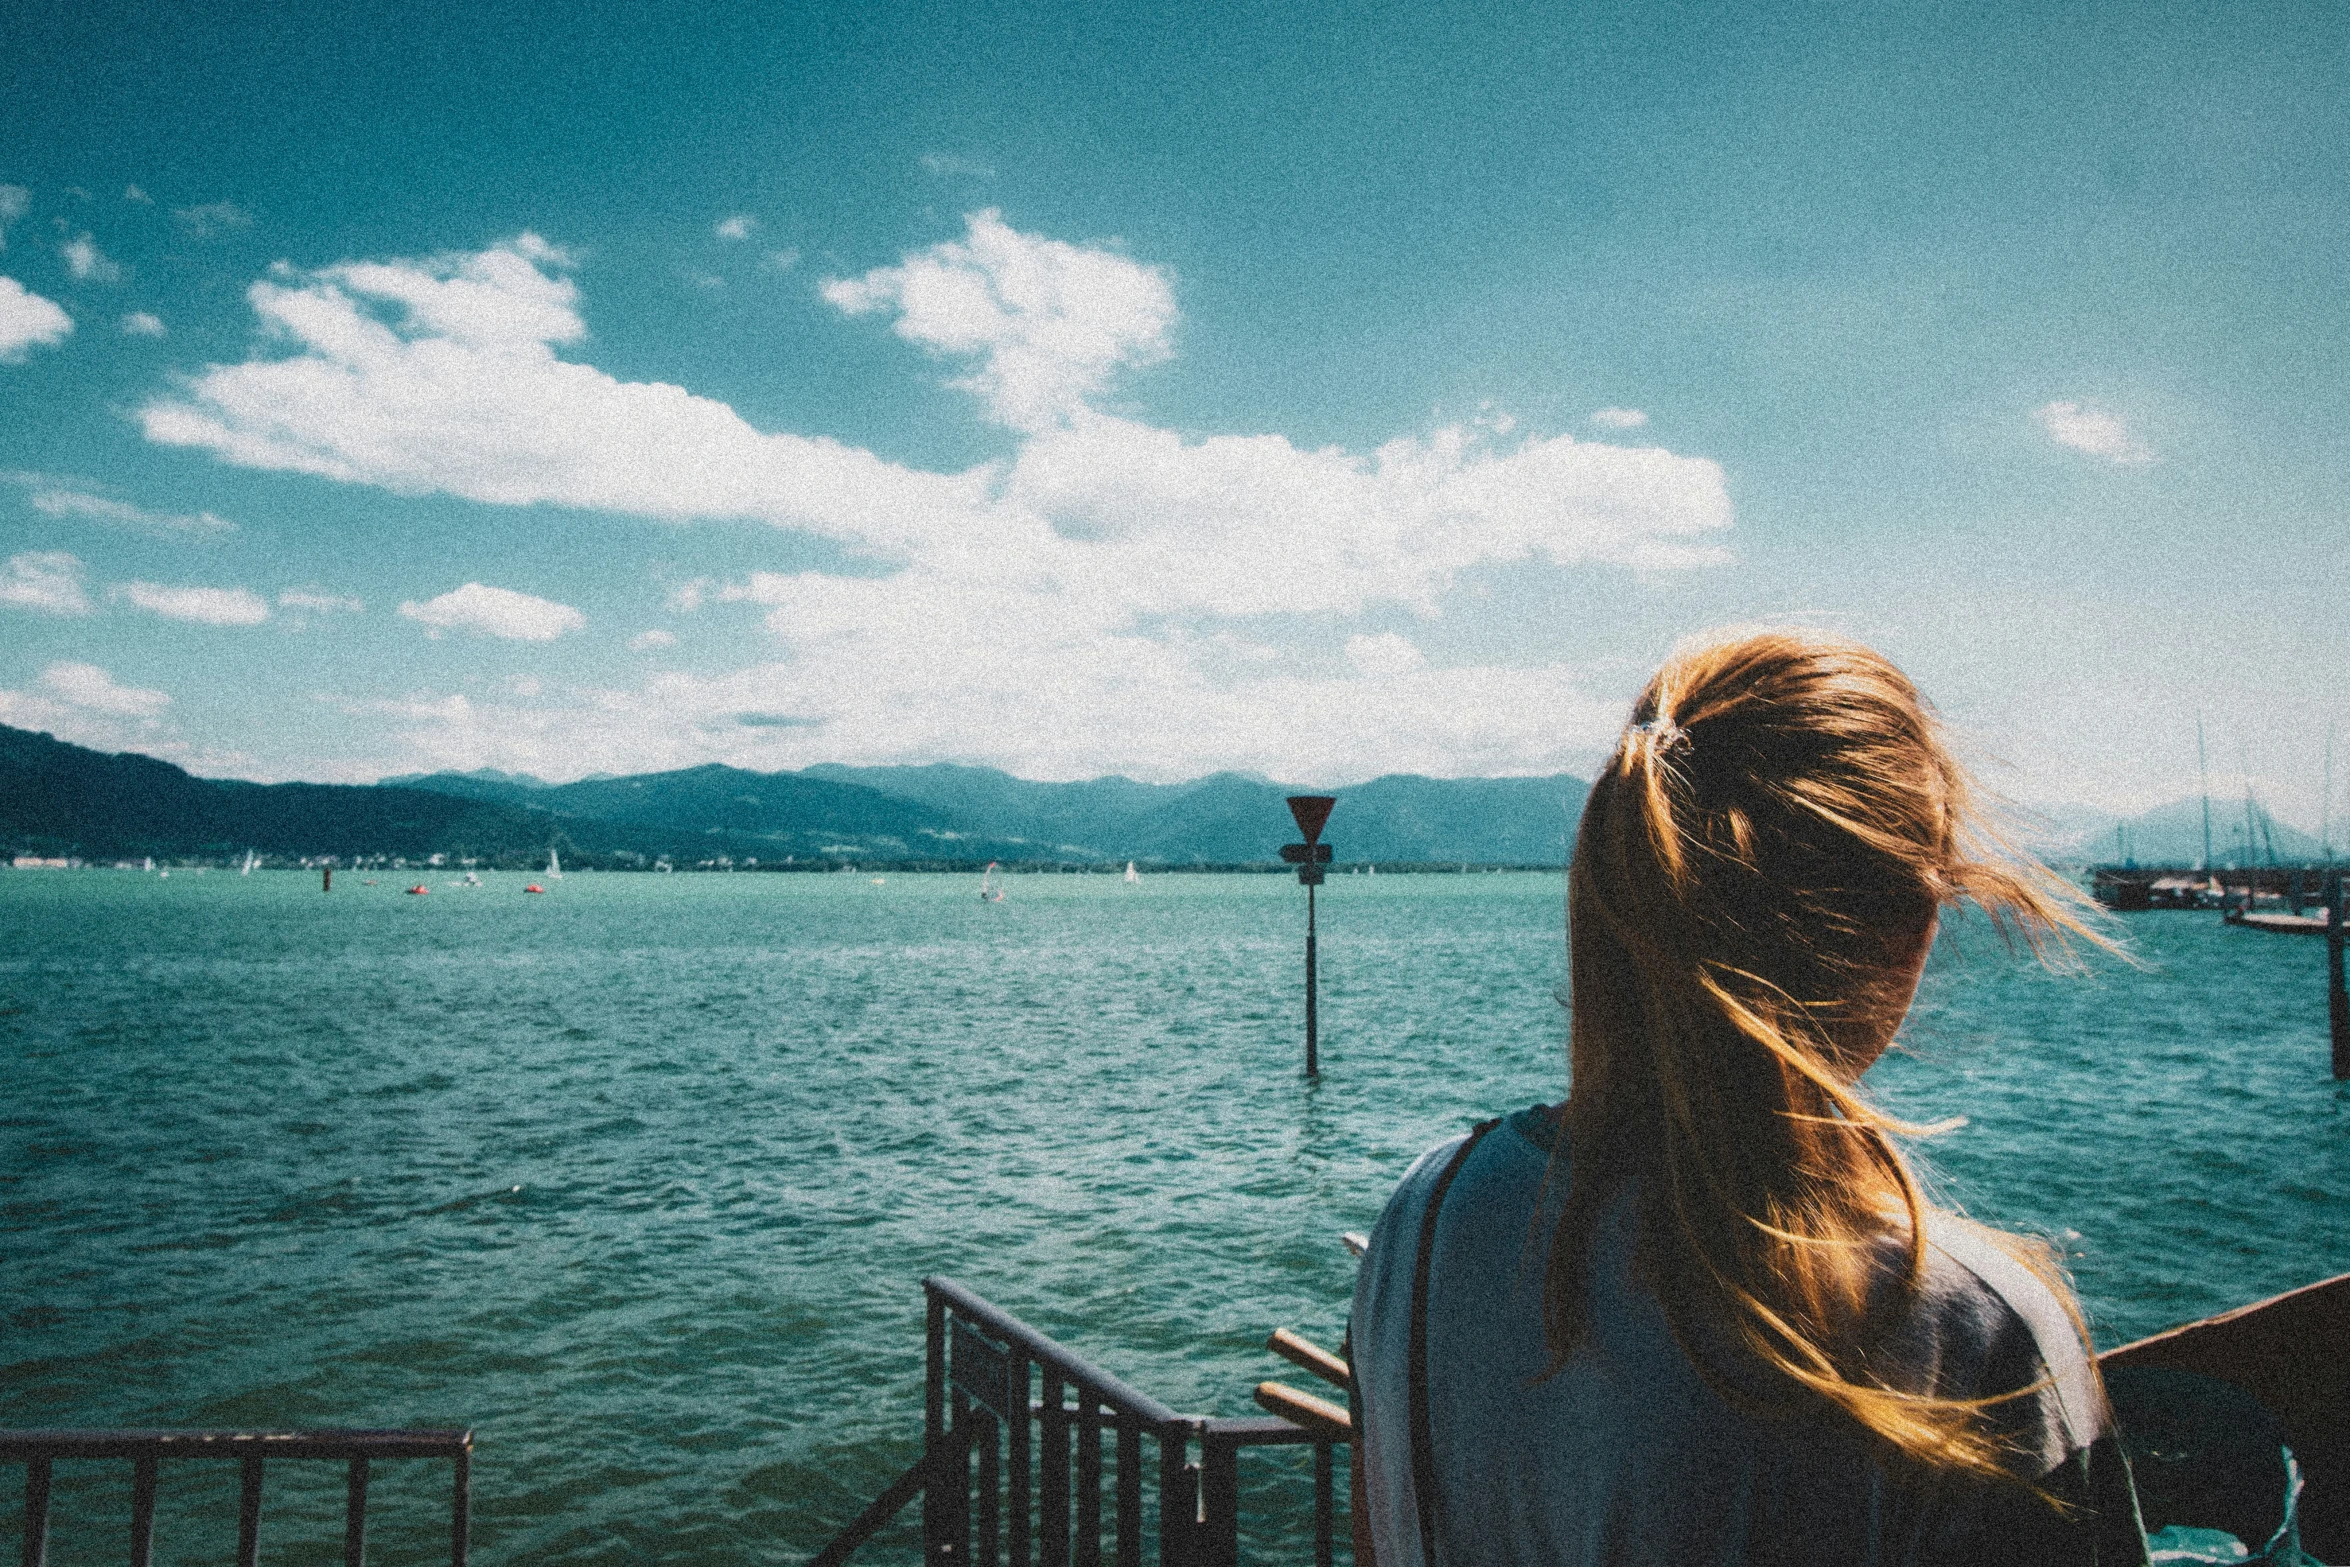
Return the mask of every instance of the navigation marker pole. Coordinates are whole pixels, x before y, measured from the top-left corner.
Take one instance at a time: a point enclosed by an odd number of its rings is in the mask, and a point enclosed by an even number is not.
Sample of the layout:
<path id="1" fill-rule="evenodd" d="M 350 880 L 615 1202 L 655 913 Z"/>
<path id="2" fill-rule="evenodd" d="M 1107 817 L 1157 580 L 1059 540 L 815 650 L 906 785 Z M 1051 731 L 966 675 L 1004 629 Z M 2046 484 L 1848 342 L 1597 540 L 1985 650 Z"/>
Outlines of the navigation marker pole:
<path id="1" fill-rule="evenodd" d="M 2350 1080 L 2350 994 L 2345 987 L 2345 936 L 2344 873 L 2335 869 L 2327 877 L 2326 894 L 2328 902 L 2326 935 L 2327 953 L 2329 1018 L 2332 1076 L 2337 1082 Z"/>
<path id="2" fill-rule="evenodd" d="M 1305 997 L 1306 1076 L 1318 1078 L 1317 952 L 1315 890 L 1325 879 L 1324 867 L 1332 860 L 1331 847 L 1318 839 L 1336 802 L 1335 797 L 1304 795 L 1286 797 L 1304 842 L 1281 846 L 1281 860 L 1298 865 L 1299 881 L 1308 887 L 1309 900 L 1306 942 Z"/>

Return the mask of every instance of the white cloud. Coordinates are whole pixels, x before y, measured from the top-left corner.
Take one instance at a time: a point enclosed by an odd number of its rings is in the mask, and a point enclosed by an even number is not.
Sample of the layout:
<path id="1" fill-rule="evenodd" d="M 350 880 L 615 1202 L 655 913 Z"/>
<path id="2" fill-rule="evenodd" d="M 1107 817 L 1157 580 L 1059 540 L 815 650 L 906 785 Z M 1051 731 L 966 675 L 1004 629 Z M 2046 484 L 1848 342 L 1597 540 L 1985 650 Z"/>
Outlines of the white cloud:
<path id="1" fill-rule="evenodd" d="M 1518 430 L 1500 412 L 1361 449 L 1301 448 L 1280 434 L 1186 436 L 1101 407 L 1115 374 L 1165 356 L 1176 307 L 1166 276 L 1132 258 L 1023 234 L 980 212 L 963 238 L 826 289 L 852 313 L 894 312 L 899 336 L 975 362 L 963 385 L 1019 435 L 1009 456 L 954 474 L 925 473 L 822 438 L 758 432 L 725 405 L 666 384 L 625 382 L 557 354 L 585 341 L 570 259 L 531 235 L 470 255 L 279 272 L 250 291 L 271 345 L 247 363 L 212 367 L 141 413 L 149 437 L 248 465 L 511 506 L 550 502 L 670 520 L 751 518 L 820 536 L 858 557 L 852 572 L 757 573 L 726 585 L 700 578 L 669 588 L 672 610 L 718 600 L 762 605 L 775 655 L 721 676 L 654 675 L 635 691 L 582 692 L 512 711 L 418 699 L 409 740 L 424 764 L 560 770 L 582 753 L 618 770 L 726 759 L 757 766 L 960 757 L 1063 778 L 1115 767 L 1180 777 L 1214 764 L 1307 779 L 1407 767 L 1434 772 L 1548 772 L 1603 740 L 1621 716 L 1564 666 L 1431 667 L 1410 638 L 1360 629 L 1343 664 L 1312 654 L 1291 674 L 1299 614 L 1346 619 L 1385 605 L 1433 619 L 1458 608 L 1470 574 L 1520 564 L 1672 571 L 1718 562 L 1731 509 L 1721 468 L 1705 458 Z M 488 629 L 492 589 L 474 584 L 402 612 L 431 625 Z M 745 725 L 744 712 L 806 721 Z"/>
<path id="2" fill-rule="evenodd" d="M 253 224 L 252 214 L 232 202 L 224 200 L 196 206 L 174 209 L 173 217 L 191 236 L 199 240 L 212 238 L 229 231 L 249 229 Z"/>
<path id="3" fill-rule="evenodd" d="M 77 708 L 124 717 L 155 717 L 168 705 L 172 699 L 162 691 L 126 687 L 117 683 L 107 670 L 89 663 L 59 662 L 49 665 L 42 673 L 41 684 L 49 693 Z"/>
<path id="4" fill-rule="evenodd" d="M 764 259 L 767 266 L 777 271 L 789 271 L 795 267 L 801 258 L 799 249 L 788 247 L 767 252 Z"/>
<path id="5" fill-rule="evenodd" d="M 168 330 L 160 317 L 152 313 L 142 311 L 126 314 L 120 319 L 121 330 L 127 335 L 153 337 L 163 337 Z"/>
<path id="6" fill-rule="evenodd" d="M 895 309 L 897 335 L 943 354 L 981 360 L 973 375 L 954 384 L 980 394 L 1000 422 L 1023 431 L 1047 430 L 1081 410 L 1121 367 L 1148 365 L 1170 357 L 1167 332 L 1177 318 L 1172 288 L 1164 272 L 1114 253 L 1017 233 L 993 209 L 970 216 L 965 240 L 947 242 L 859 278 L 827 281 L 821 292 L 835 306 L 853 315 Z"/>
<path id="7" fill-rule="evenodd" d="M 91 664 L 62 661 L 50 664 L 27 690 L 0 690 L 0 722 L 23 728 L 48 731 L 69 742 L 105 749 L 137 748 L 150 754 L 184 752 L 186 748 L 158 738 L 159 718 L 171 700 L 165 692 L 119 686 L 106 670 Z"/>
<path id="8" fill-rule="evenodd" d="M 576 608 L 515 591 L 470 582 L 427 602 L 402 602 L 399 613 L 439 631 L 464 630 L 510 640 L 547 641 L 584 626 L 587 618 Z"/>
<path id="9" fill-rule="evenodd" d="M 71 331 L 73 324 L 69 315 L 53 301 L 30 292 L 14 279 L 0 275 L 0 364 L 21 361 L 30 347 L 58 345 Z"/>
<path id="10" fill-rule="evenodd" d="M 2156 454 L 2130 434 L 2122 418 L 2074 401 L 2053 401 L 2033 410 L 2033 417 L 2056 443 L 2123 465 L 2141 465 L 2153 462 Z"/>
<path id="11" fill-rule="evenodd" d="M 235 531 L 235 524 L 208 511 L 186 514 L 160 513 L 107 497 L 59 488 L 36 489 L 28 498 L 29 505 L 51 517 L 79 517 L 156 535 L 185 534 L 211 534 Z"/>
<path id="12" fill-rule="evenodd" d="M 1618 407 L 1606 407 L 1591 414 L 1591 423 L 1602 428 L 1620 430 L 1639 428 L 1647 424 L 1649 415 L 1643 410 Z"/>
<path id="13" fill-rule="evenodd" d="M 725 405 L 662 383 L 630 383 L 555 356 L 554 346 L 584 339 L 566 254 L 530 234 L 480 253 L 413 263 L 352 263 L 256 284 L 247 296 L 273 335 L 298 346 L 295 356 L 209 368 L 189 385 L 187 398 L 151 402 L 139 415 L 150 440 L 206 448 L 241 466 L 309 473 L 409 494 L 440 492 L 491 504 L 551 503 L 670 519 L 746 517 L 888 548 L 943 511 L 960 510 L 978 498 L 986 476 L 943 477 L 911 472 L 829 439 L 758 432 Z"/>
<path id="14" fill-rule="evenodd" d="M 8 560 L 4 574 L 0 574 L 0 604 L 66 615 L 90 613 L 92 606 L 83 583 L 83 564 L 75 555 L 60 551 L 18 553 Z"/>
<path id="15" fill-rule="evenodd" d="M 0 184 L 0 250 L 4 250 L 7 230 L 29 210 L 30 192 L 26 187 L 8 184 Z"/>
<path id="16" fill-rule="evenodd" d="M 269 618 L 269 605 L 257 594 L 245 588 L 176 587 L 140 581 L 115 584 L 109 595 L 167 619 L 217 626 L 247 626 L 261 624 Z"/>
<path id="17" fill-rule="evenodd" d="M 317 586 L 281 590 L 276 601 L 280 607 L 319 614 L 362 613 L 364 605 L 357 597 L 339 594 Z"/>
<path id="18" fill-rule="evenodd" d="M 121 267 L 98 249 L 91 235 L 84 233 L 68 241 L 60 247 L 60 255 L 66 262 L 70 275 L 77 281 L 115 282 L 121 278 Z"/>
<path id="19" fill-rule="evenodd" d="M 123 199 L 137 204 L 154 205 L 153 198 L 140 187 L 134 183 L 126 186 Z"/>
<path id="20" fill-rule="evenodd" d="M 714 233 L 717 238 L 732 241 L 746 241 L 758 226 L 757 220 L 751 216 L 738 214 L 724 219 L 715 225 Z"/>
<path id="21" fill-rule="evenodd" d="M 844 686 L 841 666 L 774 661 L 710 678 L 664 671 L 627 690 L 586 691 L 565 702 L 526 705 L 418 696 L 393 715 L 408 766 L 575 772 L 582 756 L 615 771 L 653 771 L 716 761 L 769 770 L 822 762 L 879 763 L 956 759 L 997 765 L 1035 779 L 1098 777 L 1106 767 L 1158 781 L 1195 777 L 1208 765 L 1258 771 L 1283 781 L 1341 783 L 1389 772 L 1501 775 L 1552 772 L 1604 745 L 1622 725 L 1623 699 L 1593 695 L 1580 671 L 1561 666 L 1424 668 L 1383 678 L 1318 679 L 1271 672 L 1241 683 L 1205 677 L 1186 650 L 1135 639 L 1107 646 L 1082 636 L 1009 648 L 1005 666 L 974 675 L 930 665 L 913 681 L 889 665 L 866 687 Z"/>
<path id="22" fill-rule="evenodd" d="M 627 645 L 630 650 L 645 651 L 676 646 L 677 637 L 669 631 L 657 628 L 644 631 L 629 640 Z"/>
<path id="23" fill-rule="evenodd" d="M 1398 633 L 1361 634 L 1350 637 L 1345 644 L 1345 654 L 1350 663 L 1363 674 L 1374 677 L 1403 675 L 1423 667 L 1426 663 L 1425 656 L 1415 644 Z"/>

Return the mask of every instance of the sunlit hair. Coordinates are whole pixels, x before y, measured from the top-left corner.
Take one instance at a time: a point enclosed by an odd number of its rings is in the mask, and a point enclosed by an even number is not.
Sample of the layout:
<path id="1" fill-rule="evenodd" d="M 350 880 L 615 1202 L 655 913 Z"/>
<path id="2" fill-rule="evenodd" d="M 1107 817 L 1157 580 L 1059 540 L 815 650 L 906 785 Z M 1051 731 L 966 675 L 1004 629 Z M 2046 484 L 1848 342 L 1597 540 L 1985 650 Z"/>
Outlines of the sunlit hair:
<path id="1" fill-rule="evenodd" d="M 1572 1173 L 1546 1267 L 1544 1318 L 1554 1373 L 1584 1339 L 1587 1263 L 1600 1220 L 1627 1190 L 1638 1193 L 1638 1264 L 1699 1371 L 1724 1395 L 1765 1414 L 1836 1413 L 1860 1425 L 1896 1457 L 1933 1469 L 2011 1476 L 2014 1461 L 1991 1436 L 1990 1400 L 1943 1399 L 1870 1369 L 1917 1299 L 1925 1270 L 1924 1198 L 1894 1139 L 1924 1131 L 1893 1120 L 1863 1098 L 1855 1079 L 1894 1037 L 1940 906 L 1970 900 L 2047 960 L 2064 961 L 2075 937 L 2099 944 L 2080 893 L 2007 843 L 1983 817 L 1927 703 L 1893 664 L 1863 645 L 1808 630 L 1773 630 L 1685 645 L 1653 676 L 1584 808 L 1569 880 L 1572 1092 L 1564 1114 Z M 2002 1240 L 2071 1300 L 2047 1248 L 2004 1236 Z"/>

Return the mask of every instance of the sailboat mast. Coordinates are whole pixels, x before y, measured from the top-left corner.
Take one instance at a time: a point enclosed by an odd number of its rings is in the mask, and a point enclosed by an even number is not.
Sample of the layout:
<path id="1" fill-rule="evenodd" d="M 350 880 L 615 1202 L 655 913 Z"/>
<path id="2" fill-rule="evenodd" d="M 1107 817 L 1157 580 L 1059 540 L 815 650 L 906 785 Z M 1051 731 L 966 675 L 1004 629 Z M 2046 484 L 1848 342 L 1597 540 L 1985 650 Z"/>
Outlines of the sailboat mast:
<path id="1" fill-rule="evenodd" d="M 2212 866 L 2210 798 L 2203 718 L 2199 712 L 2197 720 L 2198 758 L 2202 811 L 2202 839 L 2203 849 L 2201 867 L 2208 872 Z"/>
<path id="2" fill-rule="evenodd" d="M 2335 724 L 2329 720 L 2325 746 L 2321 790 L 2321 850 L 2326 865 L 2330 867 L 2333 861 L 2330 839 L 2330 809 L 2333 796 L 2332 771 Z"/>
<path id="3" fill-rule="evenodd" d="M 2248 755 L 2240 731 L 2236 736 L 2239 752 L 2239 761 L 2242 780 L 2245 830 L 2245 855 L 2248 892 L 2253 884 L 2251 872 L 2259 863 L 2260 842 L 2258 833 L 2253 785 L 2250 777 Z"/>

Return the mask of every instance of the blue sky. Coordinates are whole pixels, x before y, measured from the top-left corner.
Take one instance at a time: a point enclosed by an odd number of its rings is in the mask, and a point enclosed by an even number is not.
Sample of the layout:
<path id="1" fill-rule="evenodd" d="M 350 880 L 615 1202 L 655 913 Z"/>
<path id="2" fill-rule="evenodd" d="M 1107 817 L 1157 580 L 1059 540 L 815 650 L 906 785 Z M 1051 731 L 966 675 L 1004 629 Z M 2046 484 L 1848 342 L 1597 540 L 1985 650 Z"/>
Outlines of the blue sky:
<path id="1" fill-rule="evenodd" d="M 1679 635 L 1724 622 L 1803 617 L 1876 641 L 1907 666 L 2012 796 L 2129 809 L 2194 790 L 2196 714 L 2207 716 L 2217 787 L 2248 771 L 2285 816 L 2315 826 L 2324 729 L 2345 707 L 2350 30 L 2340 8 L 2293 6 L 1167 8 L 1157 7 L 181 8 L 74 5 L 19 20 L 0 70 L 0 719 L 225 775 L 338 779 L 482 764 L 560 777 L 685 765 L 967 760 L 1049 777 L 1255 769 L 1293 780 L 1588 769 L 1645 672 Z"/>

